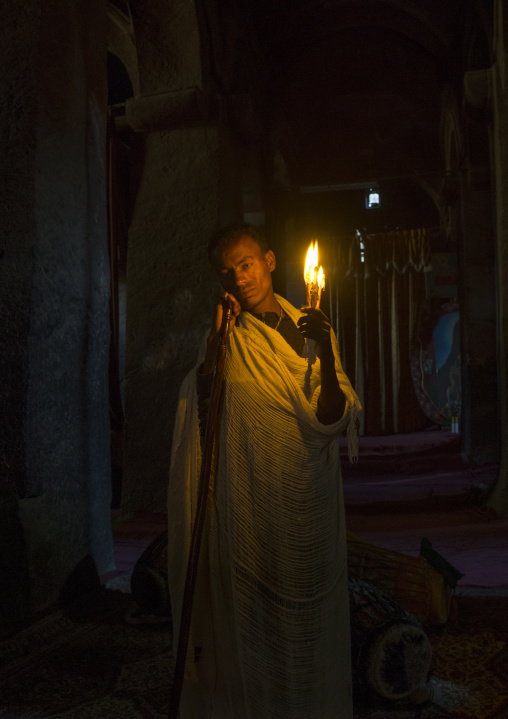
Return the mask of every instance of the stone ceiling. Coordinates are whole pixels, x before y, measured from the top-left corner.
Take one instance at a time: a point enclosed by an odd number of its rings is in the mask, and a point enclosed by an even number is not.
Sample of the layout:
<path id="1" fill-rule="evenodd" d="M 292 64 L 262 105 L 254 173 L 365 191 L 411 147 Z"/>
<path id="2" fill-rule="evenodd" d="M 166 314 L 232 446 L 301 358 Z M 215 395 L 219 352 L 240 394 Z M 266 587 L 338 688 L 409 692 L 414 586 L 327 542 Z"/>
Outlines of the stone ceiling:
<path id="1" fill-rule="evenodd" d="M 395 176 L 430 174 L 443 171 L 439 135 L 442 94 L 446 84 L 456 82 L 463 32 L 460 0 L 297 0 L 250 0 L 249 5 L 257 49 L 266 69 L 265 86 L 280 131 L 276 140 L 288 165 L 292 178 L 300 185 L 319 185 L 360 182 Z"/>

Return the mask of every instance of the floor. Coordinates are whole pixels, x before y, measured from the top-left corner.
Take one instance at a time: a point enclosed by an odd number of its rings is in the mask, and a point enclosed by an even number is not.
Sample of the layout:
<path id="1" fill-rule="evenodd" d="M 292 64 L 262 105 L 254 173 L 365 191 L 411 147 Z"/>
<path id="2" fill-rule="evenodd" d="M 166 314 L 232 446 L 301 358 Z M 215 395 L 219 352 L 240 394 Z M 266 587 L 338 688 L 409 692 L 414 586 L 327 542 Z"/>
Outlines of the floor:
<path id="1" fill-rule="evenodd" d="M 436 429 L 414 434 L 361 438 L 359 463 L 350 466 L 344 442 L 343 478 L 347 525 L 349 530 L 367 540 L 386 548 L 418 557 L 421 538 L 426 537 L 434 549 L 464 575 L 458 582 L 457 592 L 469 593 L 508 594 L 508 519 L 499 519 L 483 507 L 482 500 L 488 488 L 496 479 L 498 467 L 493 464 L 475 468 L 466 465 L 460 456 L 460 436 Z M 153 539 L 166 529 L 166 519 L 163 513 L 136 512 L 128 521 L 115 521 L 113 530 L 116 565 L 116 571 L 104 577 L 103 581 L 130 574 L 138 558 Z"/>
<path id="2" fill-rule="evenodd" d="M 418 557 L 421 538 L 428 538 L 433 548 L 464 575 L 458 582 L 458 591 L 470 590 L 508 593 L 508 519 L 497 519 L 493 512 L 485 508 L 482 501 L 498 475 L 498 465 L 492 464 L 474 468 L 467 465 L 460 456 L 460 436 L 437 429 L 409 435 L 397 435 L 362 439 L 358 465 L 350 466 L 347 459 L 343 462 L 344 488 L 348 529 L 365 539 L 386 548 Z"/>

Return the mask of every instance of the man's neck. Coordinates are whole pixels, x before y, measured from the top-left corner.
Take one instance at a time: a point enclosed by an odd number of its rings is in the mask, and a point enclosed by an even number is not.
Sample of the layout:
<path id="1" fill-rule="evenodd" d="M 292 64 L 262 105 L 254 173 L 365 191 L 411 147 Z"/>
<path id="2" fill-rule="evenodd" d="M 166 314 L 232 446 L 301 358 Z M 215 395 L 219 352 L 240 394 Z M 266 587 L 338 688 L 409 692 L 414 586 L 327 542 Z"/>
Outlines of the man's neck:
<path id="1" fill-rule="evenodd" d="M 249 309 L 248 311 L 254 314 L 260 314 L 268 312 L 273 312 L 280 316 L 282 309 L 279 303 L 273 294 L 271 296 L 266 298 L 258 305 Z"/>

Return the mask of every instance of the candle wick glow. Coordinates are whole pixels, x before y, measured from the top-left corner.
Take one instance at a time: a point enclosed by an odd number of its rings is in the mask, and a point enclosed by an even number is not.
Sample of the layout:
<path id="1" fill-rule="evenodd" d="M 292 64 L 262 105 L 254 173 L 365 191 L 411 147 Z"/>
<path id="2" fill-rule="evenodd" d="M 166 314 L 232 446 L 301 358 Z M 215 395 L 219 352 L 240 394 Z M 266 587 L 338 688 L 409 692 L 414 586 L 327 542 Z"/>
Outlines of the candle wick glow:
<path id="1" fill-rule="evenodd" d="M 318 267 L 318 245 L 317 240 L 313 240 L 308 250 L 305 263 L 304 276 L 306 287 L 307 305 L 315 308 L 319 308 L 322 290 L 325 288 L 325 275 L 322 267 Z"/>

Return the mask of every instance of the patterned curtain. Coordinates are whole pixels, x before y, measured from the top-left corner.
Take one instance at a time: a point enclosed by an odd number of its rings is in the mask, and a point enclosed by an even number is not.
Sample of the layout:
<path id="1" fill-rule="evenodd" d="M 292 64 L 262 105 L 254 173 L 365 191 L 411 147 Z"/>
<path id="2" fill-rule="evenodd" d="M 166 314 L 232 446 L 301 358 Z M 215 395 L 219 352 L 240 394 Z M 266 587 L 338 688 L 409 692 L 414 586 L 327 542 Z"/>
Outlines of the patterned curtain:
<path id="1" fill-rule="evenodd" d="M 414 390 L 411 372 L 411 350 L 419 311 L 425 302 L 425 271 L 430 265 L 429 233 L 424 229 L 361 236 L 358 231 L 354 237 L 335 243 L 333 274 L 327 288 L 330 298 L 332 324 L 338 336 L 344 367 L 364 406 L 361 434 L 376 435 L 417 431 L 429 425 L 429 421 L 421 409 Z"/>

